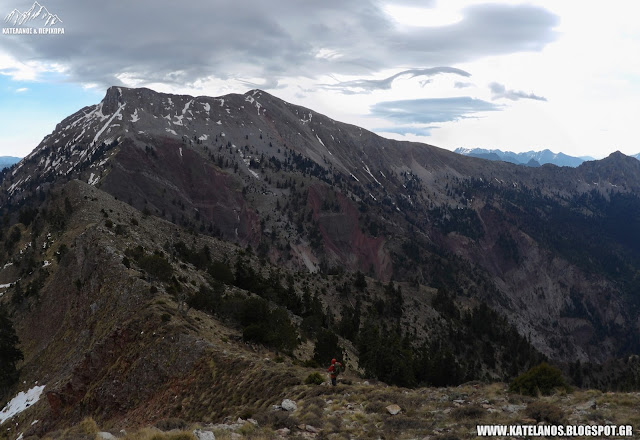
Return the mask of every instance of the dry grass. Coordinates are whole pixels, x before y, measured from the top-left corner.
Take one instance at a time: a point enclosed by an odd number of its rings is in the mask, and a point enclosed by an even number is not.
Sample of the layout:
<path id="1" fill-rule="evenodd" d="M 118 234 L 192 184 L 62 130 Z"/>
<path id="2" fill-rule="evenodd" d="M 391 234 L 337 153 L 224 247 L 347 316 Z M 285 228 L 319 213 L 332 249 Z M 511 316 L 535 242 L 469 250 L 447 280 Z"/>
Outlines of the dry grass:
<path id="1" fill-rule="evenodd" d="M 242 412 L 244 420 L 250 416 L 258 421 L 258 426 L 247 423 L 233 430 L 213 429 L 218 440 L 245 439 L 262 440 L 279 438 L 276 431 L 283 428 L 290 429 L 289 439 L 309 437 L 308 425 L 321 431 L 316 437 L 329 439 L 352 438 L 372 439 L 383 438 L 404 439 L 429 437 L 433 439 L 467 439 L 475 437 L 475 427 L 479 424 L 511 425 L 524 423 L 525 418 L 552 424 L 629 424 L 640 427 L 640 414 L 636 409 L 640 401 L 640 393 L 603 393 L 596 391 L 579 391 L 569 394 L 563 393 L 537 398 L 518 396 L 505 392 L 505 384 L 477 385 L 446 388 L 426 388 L 410 390 L 383 386 L 366 386 L 357 384 L 352 386 L 333 387 L 297 385 L 287 391 L 287 396 L 296 402 L 298 408 L 295 412 L 274 411 L 269 407 L 258 405 Z M 123 440 L 190 440 L 194 438 L 192 432 L 194 428 L 204 426 L 205 420 L 181 419 L 164 419 L 153 427 L 130 432 Z M 64 438 L 83 439 L 94 438 L 98 429 L 93 420 L 87 419 L 73 428 L 50 436 L 51 440 Z M 401 412 L 394 416 L 389 414 L 386 408 L 390 403 L 401 406 Z M 221 418 L 213 417 L 212 423 L 221 423 Z M 165 433 L 157 428 L 174 430 Z"/>
<path id="2" fill-rule="evenodd" d="M 557 405 L 548 401 L 539 400 L 530 403 L 525 410 L 527 416 L 534 419 L 538 422 L 547 422 L 556 425 L 563 424 L 565 421 L 565 412 Z"/>
<path id="3" fill-rule="evenodd" d="M 274 440 L 279 439 L 274 432 L 261 430 L 257 430 L 250 433 L 245 434 L 241 434 L 243 439 L 252 440 Z M 234 436 L 228 431 L 216 431 L 214 433 L 217 440 L 234 440 Z"/>
<path id="4" fill-rule="evenodd" d="M 161 431 L 182 430 L 186 428 L 187 424 L 184 420 L 177 418 L 171 418 L 165 419 L 159 421 L 155 424 L 156 428 L 160 429 Z"/>
<path id="5" fill-rule="evenodd" d="M 196 440 L 195 436 L 193 435 L 191 431 L 174 431 L 166 433 L 153 428 L 144 428 L 127 434 L 122 440 Z"/>
<path id="6" fill-rule="evenodd" d="M 94 440 L 99 430 L 98 426 L 92 418 L 86 418 L 79 423 L 65 430 L 52 432 L 45 437 L 44 438 L 48 440 L 59 439 L 86 440 Z"/>
<path id="7" fill-rule="evenodd" d="M 471 404 L 473 405 L 464 406 L 453 409 L 451 413 L 452 418 L 461 419 L 471 419 L 476 420 L 482 418 L 486 414 L 486 410 L 480 406 L 476 404 Z"/>

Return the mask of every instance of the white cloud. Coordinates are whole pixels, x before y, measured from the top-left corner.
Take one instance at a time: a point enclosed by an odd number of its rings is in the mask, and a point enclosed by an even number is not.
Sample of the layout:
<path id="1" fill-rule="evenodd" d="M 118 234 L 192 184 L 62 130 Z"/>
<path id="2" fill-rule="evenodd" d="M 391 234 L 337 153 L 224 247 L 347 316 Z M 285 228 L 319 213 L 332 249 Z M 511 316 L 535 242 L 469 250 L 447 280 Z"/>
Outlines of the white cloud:
<path id="1" fill-rule="evenodd" d="M 387 4 L 384 8 L 385 12 L 390 15 L 397 24 L 401 26 L 430 27 L 446 26 L 458 23 L 463 19 L 459 2 L 449 0 L 448 2 L 439 1 L 436 7 L 417 7 L 393 4 Z"/>
<path id="2" fill-rule="evenodd" d="M 0 75 L 16 80 L 43 81 L 51 71 L 91 91 L 116 83 L 128 86 L 144 86 L 165 92 L 199 95 L 220 95 L 256 87 L 268 89 L 278 96 L 327 114 L 331 117 L 371 129 L 383 127 L 400 132 L 423 134 L 420 139 L 443 147 L 480 146 L 529 150 L 537 146 L 575 154 L 605 155 L 609 151 L 637 152 L 634 129 L 640 95 L 640 28 L 636 22 L 636 3 L 628 0 L 605 3 L 542 0 L 527 4 L 506 0 L 484 5 L 472 0 L 330 0 L 301 5 L 293 0 L 274 3 L 251 0 L 241 8 L 222 0 L 181 5 L 165 0 L 141 0 L 128 5 L 129 14 L 123 15 L 120 1 L 105 4 L 100 14 L 93 13 L 85 4 L 72 0 L 55 8 L 65 22 L 65 38 L 3 38 L 0 53 Z M 499 100 L 501 107 L 479 119 L 460 119 L 431 126 L 393 125 L 390 120 L 366 116 L 376 103 L 453 98 L 463 95 L 473 100 Z M 418 76 L 396 74 L 447 65 L 472 75 L 472 82 L 454 75 Z M 321 84 L 351 85 L 341 90 L 320 90 Z M 186 21 L 175 21 L 176 11 L 193 17 Z M 141 13 L 150 8 L 157 12 L 153 17 Z M 8 146 L 6 132 L 0 142 Z M 11 90 L 31 87 L 18 84 Z M 359 91 L 367 94 L 347 95 Z"/>

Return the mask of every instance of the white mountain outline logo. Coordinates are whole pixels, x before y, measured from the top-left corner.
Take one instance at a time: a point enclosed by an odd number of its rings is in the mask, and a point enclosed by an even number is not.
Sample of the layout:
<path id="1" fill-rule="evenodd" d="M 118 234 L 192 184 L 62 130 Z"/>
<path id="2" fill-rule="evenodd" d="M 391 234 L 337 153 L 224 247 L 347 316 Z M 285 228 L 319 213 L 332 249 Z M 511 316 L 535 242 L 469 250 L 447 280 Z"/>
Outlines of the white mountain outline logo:
<path id="1" fill-rule="evenodd" d="M 21 12 L 17 9 L 15 9 L 5 17 L 5 22 L 13 23 L 15 25 L 22 25 L 33 20 L 39 19 L 44 22 L 44 26 L 53 26 L 59 23 L 63 23 L 63 21 L 55 14 L 50 13 L 46 7 L 35 1 L 29 10 L 25 12 Z"/>

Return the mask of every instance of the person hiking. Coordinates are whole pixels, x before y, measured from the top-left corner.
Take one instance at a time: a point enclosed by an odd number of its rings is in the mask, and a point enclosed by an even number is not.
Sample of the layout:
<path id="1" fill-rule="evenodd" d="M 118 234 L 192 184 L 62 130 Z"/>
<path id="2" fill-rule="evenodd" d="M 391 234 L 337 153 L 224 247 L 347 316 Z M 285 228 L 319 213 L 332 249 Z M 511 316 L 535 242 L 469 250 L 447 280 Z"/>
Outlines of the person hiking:
<path id="1" fill-rule="evenodd" d="M 329 366 L 328 371 L 330 374 L 331 382 L 332 386 L 336 386 L 337 381 L 337 377 L 340 373 L 342 371 L 343 365 L 334 358 L 335 359 L 332 359 L 330 367 Z"/>

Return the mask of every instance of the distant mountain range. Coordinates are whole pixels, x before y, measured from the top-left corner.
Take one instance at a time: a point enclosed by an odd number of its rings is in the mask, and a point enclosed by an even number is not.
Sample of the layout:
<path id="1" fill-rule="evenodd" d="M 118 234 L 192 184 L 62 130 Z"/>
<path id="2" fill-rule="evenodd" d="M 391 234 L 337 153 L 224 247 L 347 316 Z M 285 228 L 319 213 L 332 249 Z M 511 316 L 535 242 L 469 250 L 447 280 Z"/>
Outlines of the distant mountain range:
<path id="1" fill-rule="evenodd" d="M 520 153 L 516 153 L 497 149 L 465 148 L 457 148 L 455 152 L 462 155 L 481 158 L 491 160 L 503 161 L 521 165 L 532 166 L 540 166 L 549 163 L 559 166 L 565 166 L 576 167 L 585 161 L 594 160 L 594 158 L 586 156 L 580 157 L 575 157 L 567 155 L 563 153 L 554 153 L 547 149 L 540 151 L 531 151 Z"/>
<path id="2" fill-rule="evenodd" d="M 6 156 L 0 156 L 0 169 L 3 169 L 12 165 L 20 161 L 22 158 L 18 157 Z"/>

